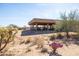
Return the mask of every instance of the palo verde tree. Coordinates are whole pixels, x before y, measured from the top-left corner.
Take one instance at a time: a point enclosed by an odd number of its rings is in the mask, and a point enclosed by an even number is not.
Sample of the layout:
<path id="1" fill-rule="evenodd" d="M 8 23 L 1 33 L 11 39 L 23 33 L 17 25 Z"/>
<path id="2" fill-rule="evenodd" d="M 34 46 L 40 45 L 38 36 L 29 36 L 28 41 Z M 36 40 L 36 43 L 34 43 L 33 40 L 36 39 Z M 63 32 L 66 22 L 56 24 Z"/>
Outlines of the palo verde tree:
<path id="1" fill-rule="evenodd" d="M 75 11 L 70 11 L 70 13 L 68 15 L 68 19 L 69 25 L 68 23 L 69 27 L 69 30 L 72 31 L 78 31 L 79 27 L 79 13 L 76 9 Z"/>
<path id="2" fill-rule="evenodd" d="M 74 10 L 76 11 L 70 11 L 67 15 L 66 12 L 62 13 L 61 12 L 60 18 L 62 19 L 61 26 L 62 30 L 65 32 L 66 32 L 67 39 L 69 36 L 68 32 L 69 33 L 71 31 L 78 31 L 79 27 L 79 16 L 78 11 Z"/>
<path id="3" fill-rule="evenodd" d="M 57 22 L 53 27 L 54 27 L 56 32 L 61 32 L 62 30 L 62 24 L 61 23 L 63 22 L 59 21 L 61 22 Z"/>
<path id="4" fill-rule="evenodd" d="M 69 24 L 66 14 L 66 12 L 64 12 L 64 13 L 60 15 L 61 19 L 62 19 L 61 24 L 61 26 L 62 30 L 66 32 L 67 37 L 67 39 L 69 35 L 68 34 L 69 28 L 68 27 L 68 22 Z"/>

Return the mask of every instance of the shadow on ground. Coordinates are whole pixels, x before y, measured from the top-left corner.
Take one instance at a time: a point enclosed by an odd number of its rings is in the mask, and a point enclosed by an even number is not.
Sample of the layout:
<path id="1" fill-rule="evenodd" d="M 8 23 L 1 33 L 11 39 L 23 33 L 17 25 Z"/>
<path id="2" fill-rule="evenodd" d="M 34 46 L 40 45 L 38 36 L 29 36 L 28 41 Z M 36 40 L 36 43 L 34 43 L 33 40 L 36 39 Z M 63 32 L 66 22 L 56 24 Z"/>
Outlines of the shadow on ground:
<path id="1" fill-rule="evenodd" d="M 55 53 L 54 54 L 51 52 L 50 51 L 49 56 L 63 56 L 61 54 Z"/>
<path id="2" fill-rule="evenodd" d="M 26 30 L 27 31 L 22 31 L 21 36 L 32 35 L 34 35 L 45 34 L 53 33 L 53 31 L 38 31 Z"/>

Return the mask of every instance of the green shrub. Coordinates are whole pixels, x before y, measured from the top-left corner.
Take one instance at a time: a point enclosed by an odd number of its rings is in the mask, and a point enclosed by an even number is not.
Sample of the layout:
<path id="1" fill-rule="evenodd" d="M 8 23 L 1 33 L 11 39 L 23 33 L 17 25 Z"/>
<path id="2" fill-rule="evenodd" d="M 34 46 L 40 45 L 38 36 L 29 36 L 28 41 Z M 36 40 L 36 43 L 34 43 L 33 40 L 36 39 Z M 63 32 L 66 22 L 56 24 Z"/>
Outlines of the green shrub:
<path id="1" fill-rule="evenodd" d="M 56 36 L 55 38 L 55 35 L 51 35 L 53 36 L 50 36 L 50 40 L 52 41 L 55 40 Z"/>
<path id="2" fill-rule="evenodd" d="M 60 35 L 62 34 L 57 34 L 57 37 L 55 38 L 59 39 L 63 39 L 64 36 Z"/>

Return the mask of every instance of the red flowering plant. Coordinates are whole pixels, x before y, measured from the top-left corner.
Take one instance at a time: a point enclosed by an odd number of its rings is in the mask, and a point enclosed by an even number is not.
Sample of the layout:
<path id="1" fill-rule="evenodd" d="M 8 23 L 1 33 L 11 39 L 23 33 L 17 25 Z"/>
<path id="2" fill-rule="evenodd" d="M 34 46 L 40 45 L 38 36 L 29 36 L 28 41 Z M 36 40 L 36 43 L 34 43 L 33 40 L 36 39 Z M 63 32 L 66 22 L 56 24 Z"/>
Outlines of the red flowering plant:
<path id="1" fill-rule="evenodd" d="M 64 46 L 62 44 L 57 42 L 54 42 L 48 45 L 51 46 L 53 50 L 53 54 L 55 54 L 57 49 L 58 48 L 62 48 Z"/>

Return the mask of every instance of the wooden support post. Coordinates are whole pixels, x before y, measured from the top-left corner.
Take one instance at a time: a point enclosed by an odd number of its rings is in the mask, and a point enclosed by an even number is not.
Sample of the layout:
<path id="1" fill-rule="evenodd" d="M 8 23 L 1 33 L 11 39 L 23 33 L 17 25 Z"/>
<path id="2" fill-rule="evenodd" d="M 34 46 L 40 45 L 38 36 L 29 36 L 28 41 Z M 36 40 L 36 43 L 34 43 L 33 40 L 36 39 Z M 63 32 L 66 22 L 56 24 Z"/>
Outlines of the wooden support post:
<path id="1" fill-rule="evenodd" d="M 47 30 L 49 30 L 49 24 L 47 24 Z"/>
<path id="2" fill-rule="evenodd" d="M 30 28 L 32 30 L 34 30 L 34 25 L 31 25 Z"/>
<path id="3" fill-rule="evenodd" d="M 36 24 L 36 32 L 38 28 L 38 24 Z"/>
<path id="4" fill-rule="evenodd" d="M 45 31 L 45 24 L 43 27 L 43 31 Z"/>
<path id="5" fill-rule="evenodd" d="M 52 27 L 50 24 L 50 29 L 51 31 Z"/>

